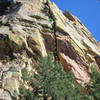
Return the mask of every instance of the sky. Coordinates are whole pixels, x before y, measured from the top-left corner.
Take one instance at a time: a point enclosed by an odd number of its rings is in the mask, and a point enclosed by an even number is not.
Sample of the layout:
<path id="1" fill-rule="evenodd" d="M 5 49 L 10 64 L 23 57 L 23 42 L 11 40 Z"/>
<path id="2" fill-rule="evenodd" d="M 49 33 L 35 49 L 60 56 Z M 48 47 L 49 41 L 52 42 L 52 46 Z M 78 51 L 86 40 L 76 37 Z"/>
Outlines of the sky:
<path id="1" fill-rule="evenodd" d="M 100 0 L 50 0 L 52 1 L 56 3 L 56 4 L 62 11 L 67 10 L 73 14 L 73 15 L 78 17 L 81 21 L 88 29 L 92 34 L 93 37 L 98 41 L 100 41 Z"/>

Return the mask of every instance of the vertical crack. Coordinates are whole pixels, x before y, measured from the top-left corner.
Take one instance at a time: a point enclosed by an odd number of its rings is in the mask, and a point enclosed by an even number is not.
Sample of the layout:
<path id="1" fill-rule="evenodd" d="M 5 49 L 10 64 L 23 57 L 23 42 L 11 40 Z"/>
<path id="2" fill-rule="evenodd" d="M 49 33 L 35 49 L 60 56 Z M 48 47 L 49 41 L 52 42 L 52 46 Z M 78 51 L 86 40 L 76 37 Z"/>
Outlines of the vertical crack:
<path id="1" fill-rule="evenodd" d="M 52 29 L 54 37 L 54 50 L 53 52 L 55 60 L 56 61 L 60 60 L 59 59 L 59 55 L 58 44 L 57 37 L 56 24 L 56 19 L 50 7 L 49 2 L 50 4 L 49 0 L 47 0 L 45 4 L 46 5 L 48 6 L 49 11 L 48 12 L 50 20 L 51 18 L 53 22 L 52 25 Z"/>

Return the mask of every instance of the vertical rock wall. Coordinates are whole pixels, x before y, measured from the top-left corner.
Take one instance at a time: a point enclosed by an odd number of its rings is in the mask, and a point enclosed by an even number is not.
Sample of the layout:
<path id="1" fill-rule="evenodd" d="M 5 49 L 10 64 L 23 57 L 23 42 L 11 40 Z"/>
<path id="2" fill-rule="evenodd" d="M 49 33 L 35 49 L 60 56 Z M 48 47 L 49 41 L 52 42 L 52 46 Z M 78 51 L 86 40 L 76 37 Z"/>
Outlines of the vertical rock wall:
<path id="1" fill-rule="evenodd" d="M 40 56 L 41 55 L 46 56 L 50 53 L 53 53 L 55 58 L 59 58 L 64 67 L 65 71 L 72 71 L 74 74 L 76 78 L 76 82 L 83 84 L 88 83 L 90 79 L 89 76 L 88 72 L 91 65 L 95 65 L 100 67 L 100 44 L 96 42 L 96 41 L 91 35 L 91 34 L 81 22 L 74 16 L 68 12 L 67 11 L 63 14 L 55 4 L 47 0 L 17 0 L 22 3 L 20 4 L 22 5 L 17 5 L 8 13 L 3 14 L 0 18 L 0 99 L 10 100 L 14 98 L 17 98 L 19 94 L 19 90 L 18 89 L 20 85 L 20 81 L 24 81 L 21 78 L 21 71 L 23 68 L 27 68 L 29 72 L 34 72 L 35 66 L 36 65 L 38 65 L 38 60 Z M 8 96 L 3 96 L 3 95 L 7 95 Z"/>

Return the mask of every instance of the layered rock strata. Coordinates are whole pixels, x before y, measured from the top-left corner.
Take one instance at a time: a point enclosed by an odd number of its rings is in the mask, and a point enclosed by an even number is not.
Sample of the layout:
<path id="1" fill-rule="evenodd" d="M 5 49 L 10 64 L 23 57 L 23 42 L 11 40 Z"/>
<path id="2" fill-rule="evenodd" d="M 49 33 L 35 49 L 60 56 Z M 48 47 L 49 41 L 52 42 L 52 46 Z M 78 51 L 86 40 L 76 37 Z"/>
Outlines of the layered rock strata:
<path id="1" fill-rule="evenodd" d="M 27 68 L 29 72 L 34 72 L 36 63 L 38 66 L 38 60 L 40 56 L 41 55 L 45 57 L 46 56 L 50 53 L 53 53 L 56 60 L 60 60 L 64 67 L 65 71 L 71 71 L 74 73 L 76 80 L 77 83 L 84 84 L 89 82 L 90 80 L 89 74 L 89 70 L 91 66 L 95 66 L 99 71 L 100 65 L 100 44 L 92 37 L 90 32 L 87 29 L 81 22 L 80 20 L 67 11 L 66 12 L 65 10 L 64 15 L 55 4 L 47 0 L 17 0 L 22 4 L 20 5 L 16 7 L 16 6 L 8 13 L 1 16 L 0 17 L 0 99 L 11 100 L 18 97 L 19 93 L 19 86 L 21 81 L 23 81 L 21 78 L 21 69 L 26 68 Z"/>

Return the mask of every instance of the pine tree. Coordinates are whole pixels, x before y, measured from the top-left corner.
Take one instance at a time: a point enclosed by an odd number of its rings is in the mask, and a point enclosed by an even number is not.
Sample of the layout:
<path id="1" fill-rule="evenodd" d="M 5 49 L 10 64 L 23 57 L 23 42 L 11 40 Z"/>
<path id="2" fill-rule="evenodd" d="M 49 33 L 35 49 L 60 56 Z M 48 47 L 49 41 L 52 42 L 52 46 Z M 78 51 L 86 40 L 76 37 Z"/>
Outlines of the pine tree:
<path id="1" fill-rule="evenodd" d="M 86 87 L 88 88 L 89 92 L 88 91 L 87 97 L 91 97 L 92 98 L 88 100 L 100 100 L 100 73 L 95 70 L 97 69 L 93 68 L 92 71 L 91 75 L 90 73 L 91 79 L 90 85 L 89 83 Z"/>
<path id="2" fill-rule="evenodd" d="M 23 84 L 20 90 L 21 95 L 24 97 L 24 100 L 47 100 L 47 98 L 51 98 L 51 100 L 81 100 L 82 96 L 80 93 L 81 93 L 81 89 L 78 85 L 78 87 L 75 87 L 73 84 L 73 78 L 74 78 L 72 73 L 68 72 L 67 73 L 63 70 L 63 66 L 58 62 L 56 62 L 53 60 L 53 56 L 49 55 L 50 56 L 43 58 L 45 57 L 41 57 L 40 60 L 40 65 L 41 69 L 38 73 L 38 74 L 31 76 L 30 77 L 24 69 L 22 72 L 24 82 L 25 80 L 29 81 L 29 86 L 32 86 L 30 87 L 35 88 L 31 92 L 23 87 Z M 27 75 L 26 77 L 24 76 Z"/>
<path id="3" fill-rule="evenodd" d="M 74 87 L 72 83 L 73 83 L 73 78 L 74 78 L 72 74 L 73 73 L 68 72 L 67 74 L 63 69 L 63 66 L 58 62 L 54 62 L 52 57 L 50 54 L 47 58 L 43 58 L 43 56 L 40 60 L 40 63 L 42 70 L 38 75 L 37 79 L 40 80 L 41 83 L 40 83 L 43 90 L 43 94 L 44 98 L 46 98 L 50 96 L 52 97 L 52 100 L 80 100 L 81 96 L 80 92 L 80 88 L 78 87 Z"/>

